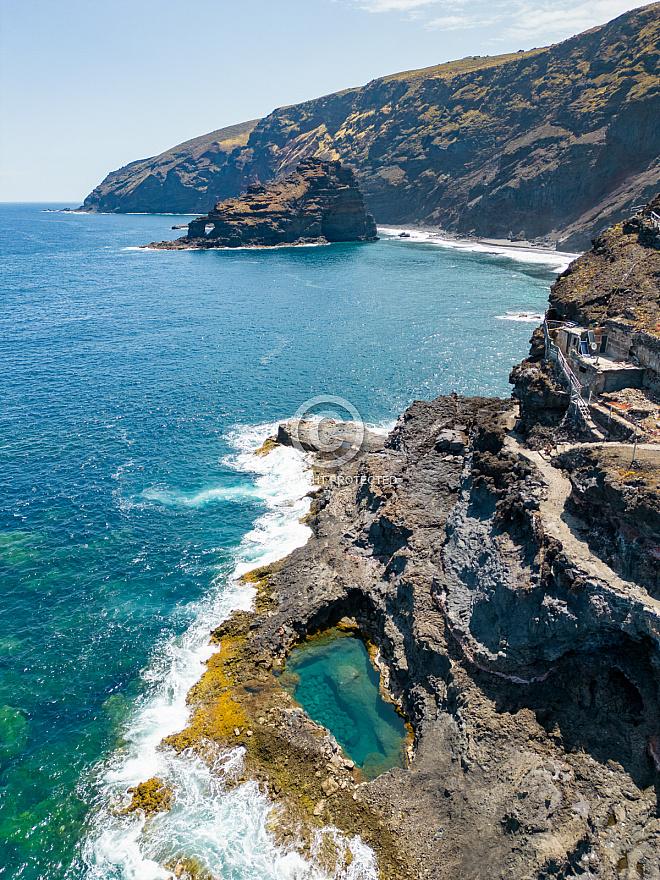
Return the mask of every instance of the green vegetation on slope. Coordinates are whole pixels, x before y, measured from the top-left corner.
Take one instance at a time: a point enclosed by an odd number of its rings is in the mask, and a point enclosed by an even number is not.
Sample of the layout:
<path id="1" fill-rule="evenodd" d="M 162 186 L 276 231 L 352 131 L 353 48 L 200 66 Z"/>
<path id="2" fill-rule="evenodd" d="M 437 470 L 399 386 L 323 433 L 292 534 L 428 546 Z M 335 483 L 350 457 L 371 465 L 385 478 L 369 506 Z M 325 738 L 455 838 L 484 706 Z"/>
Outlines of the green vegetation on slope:
<path id="1" fill-rule="evenodd" d="M 218 200 L 217 194 L 207 195 L 208 181 L 214 179 L 215 168 L 224 164 L 228 156 L 247 145 L 249 137 L 259 120 L 253 120 L 217 130 L 182 143 L 156 156 L 135 161 L 111 173 L 85 201 L 85 208 L 106 212 L 136 212 L 193 213 L 205 210 Z M 234 195 L 233 189 L 228 195 Z"/>

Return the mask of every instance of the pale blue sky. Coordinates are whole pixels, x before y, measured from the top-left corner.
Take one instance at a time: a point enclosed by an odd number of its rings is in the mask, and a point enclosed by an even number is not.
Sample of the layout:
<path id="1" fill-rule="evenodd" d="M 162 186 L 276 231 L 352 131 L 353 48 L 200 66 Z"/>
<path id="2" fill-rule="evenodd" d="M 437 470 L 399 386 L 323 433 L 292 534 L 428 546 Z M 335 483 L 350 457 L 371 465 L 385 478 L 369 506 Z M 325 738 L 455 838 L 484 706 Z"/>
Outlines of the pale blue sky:
<path id="1" fill-rule="evenodd" d="M 0 0 L 0 201 L 80 201 L 111 170 L 217 128 L 264 115 L 277 107 L 364 83 L 379 76 L 471 55 L 497 54 L 556 42 L 643 4 L 624 0 L 192 0 Z"/>

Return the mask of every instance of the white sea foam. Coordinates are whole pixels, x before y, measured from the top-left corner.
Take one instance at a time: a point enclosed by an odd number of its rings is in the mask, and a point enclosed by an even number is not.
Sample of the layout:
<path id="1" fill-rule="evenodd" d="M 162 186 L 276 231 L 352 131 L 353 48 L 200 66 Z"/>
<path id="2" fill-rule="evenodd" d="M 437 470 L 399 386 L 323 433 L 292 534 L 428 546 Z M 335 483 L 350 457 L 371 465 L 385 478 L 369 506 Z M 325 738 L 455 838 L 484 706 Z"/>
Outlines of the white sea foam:
<path id="1" fill-rule="evenodd" d="M 171 490 L 154 488 L 145 490 L 141 495 L 144 499 L 162 504 L 168 507 L 185 507 L 198 509 L 215 502 L 238 502 L 260 498 L 259 487 L 246 485 L 231 487 L 211 487 L 192 494 L 188 494 Z"/>
<path id="2" fill-rule="evenodd" d="M 409 230 L 402 228 L 387 227 L 383 226 L 378 226 L 377 230 L 379 235 L 400 238 L 403 234 L 404 236 L 401 240 L 424 242 L 434 241 L 438 237 L 436 233 L 432 233 L 427 231 L 414 230 Z"/>
<path id="3" fill-rule="evenodd" d="M 393 430 L 397 423 L 397 420 L 387 419 L 387 420 L 371 425 L 372 424 L 367 425 L 368 429 L 374 433 L 386 436 Z"/>
<path id="4" fill-rule="evenodd" d="M 378 232 L 382 235 L 399 239 L 401 232 L 408 232 L 409 237 L 400 240 L 426 243 L 452 250 L 489 254 L 507 258 L 524 263 L 550 266 L 556 272 L 563 272 L 573 260 L 581 254 L 548 250 L 539 248 L 507 246 L 467 240 L 443 238 L 440 234 L 424 231 L 406 230 L 402 228 L 384 227 L 378 227 Z"/>
<path id="5" fill-rule="evenodd" d="M 224 462 L 252 480 L 254 486 L 244 491 L 265 503 L 266 511 L 244 538 L 236 554 L 234 572 L 230 579 L 219 576 L 208 597 L 193 608 L 194 622 L 183 635 L 161 646 L 144 676 L 151 689 L 136 706 L 124 732 L 125 748 L 111 757 L 99 773 L 97 802 L 99 806 L 80 856 L 86 880 L 170 880 L 173 872 L 161 866 L 181 856 L 192 857 L 215 876 L 249 880 L 322 880 L 323 876 L 298 854 L 277 848 L 265 830 L 271 804 L 254 783 L 225 787 L 226 778 L 236 774 L 241 761 L 241 749 L 216 757 L 214 767 L 189 754 L 177 755 L 158 746 L 164 737 L 185 728 L 189 715 L 185 696 L 203 672 L 203 664 L 215 650 L 209 645 L 209 632 L 236 609 L 249 609 L 255 590 L 238 582 L 239 576 L 255 566 L 269 564 L 306 542 L 311 531 L 299 521 L 309 509 L 310 470 L 294 449 L 279 447 L 261 458 L 252 454 L 277 426 L 261 425 L 237 429 L 229 439 L 236 452 Z M 148 820 L 119 814 L 130 801 L 127 789 L 155 776 L 164 780 L 176 792 L 173 809 Z M 354 858 L 340 880 L 375 880 L 377 873 L 373 852 L 358 839 L 342 839 L 344 846 L 349 847 Z M 232 500 L 213 487 L 193 495 L 172 492 L 167 498 L 174 503 L 197 506 L 213 499 Z"/>
<path id="6" fill-rule="evenodd" d="M 497 319 L 513 321 L 525 323 L 540 324 L 543 320 L 543 315 L 539 313 L 527 312 L 508 312 L 504 315 L 500 315 L 496 316 Z"/>
<path id="7" fill-rule="evenodd" d="M 309 242 L 301 244 L 290 243 L 267 246 L 250 245 L 233 247 L 223 246 L 211 249 L 224 252 L 249 251 L 269 251 L 296 248 L 311 248 L 328 246 L 329 243 L 321 242 Z M 154 248 L 147 245 L 141 246 L 129 246 L 121 248 L 122 251 L 159 252 L 168 252 L 169 249 L 159 248 Z M 186 251 L 207 250 L 207 248 L 197 247 L 187 247 Z"/>
<path id="8" fill-rule="evenodd" d="M 329 246 L 331 242 L 315 242 L 297 243 L 284 243 L 273 245 L 248 245 L 232 247 L 226 246 L 221 246 L 212 249 L 223 251 L 269 251 L 296 248 L 312 248 Z"/>
<path id="9" fill-rule="evenodd" d="M 146 252 L 155 253 L 162 249 L 155 248 L 151 248 L 148 246 L 129 246 L 121 248 L 122 251 L 139 252 Z"/>

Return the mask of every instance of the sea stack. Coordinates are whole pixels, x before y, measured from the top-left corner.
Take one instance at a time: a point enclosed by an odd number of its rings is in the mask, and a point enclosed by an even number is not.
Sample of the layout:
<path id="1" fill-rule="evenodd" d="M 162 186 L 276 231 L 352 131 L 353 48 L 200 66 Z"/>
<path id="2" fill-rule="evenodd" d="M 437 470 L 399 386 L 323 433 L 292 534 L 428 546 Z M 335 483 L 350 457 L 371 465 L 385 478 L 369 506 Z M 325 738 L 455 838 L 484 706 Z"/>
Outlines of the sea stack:
<path id="1" fill-rule="evenodd" d="M 242 197 L 218 202 L 210 213 L 189 223 L 187 236 L 174 241 L 155 243 L 149 246 L 166 249 L 233 247 L 249 246 L 262 247 L 311 243 L 377 241 L 375 220 L 366 210 L 363 197 L 352 170 L 339 162 L 308 158 L 299 163 L 295 171 L 279 182 L 268 186 L 253 183 Z"/>

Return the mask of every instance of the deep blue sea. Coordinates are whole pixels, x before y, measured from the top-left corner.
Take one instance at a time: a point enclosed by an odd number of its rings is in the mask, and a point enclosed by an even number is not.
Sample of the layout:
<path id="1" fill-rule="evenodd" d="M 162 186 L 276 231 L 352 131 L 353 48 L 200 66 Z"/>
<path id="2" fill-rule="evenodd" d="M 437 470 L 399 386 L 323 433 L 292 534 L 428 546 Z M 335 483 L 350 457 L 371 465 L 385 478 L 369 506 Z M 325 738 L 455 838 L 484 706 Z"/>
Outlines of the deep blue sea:
<path id="1" fill-rule="evenodd" d="M 1 209 L 3 278 L 0 296 L 0 877 L 34 880 L 172 877 L 164 865 L 185 854 L 222 880 L 319 877 L 298 855 L 277 850 L 266 830 L 267 803 L 253 785 L 225 788 L 222 776 L 192 757 L 176 758 L 156 748 L 163 735 L 181 728 L 186 720 L 185 694 L 202 672 L 209 632 L 235 607 L 250 607 L 251 592 L 235 583 L 237 574 L 283 555 L 308 537 L 299 520 L 307 508 L 310 478 L 294 450 L 280 450 L 262 459 L 251 454 L 278 422 L 320 394 L 339 395 L 368 423 L 384 428 L 413 400 L 450 392 L 509 395 L 508 371 L 525 353 L 534 321 L 516 316 L 541 312 L 561 257 L 443 247 L 424 236 L 402 240 L 387 234 L 377 243 L 254 251 L 144 251 L 138 246 L 175 235 L 169 228 L 186 217 L 52 214 L 37 205 L 3 205 Z M 121 814 L 128 787 L 155 775 L 167 778 L 178 794 L 173 811 L 146 824 Z M 374 876 L 370 853 L 356 842 L 351 879 Z M 241 756 L 232 755 L 225 769 L 230 774 Z"/>

